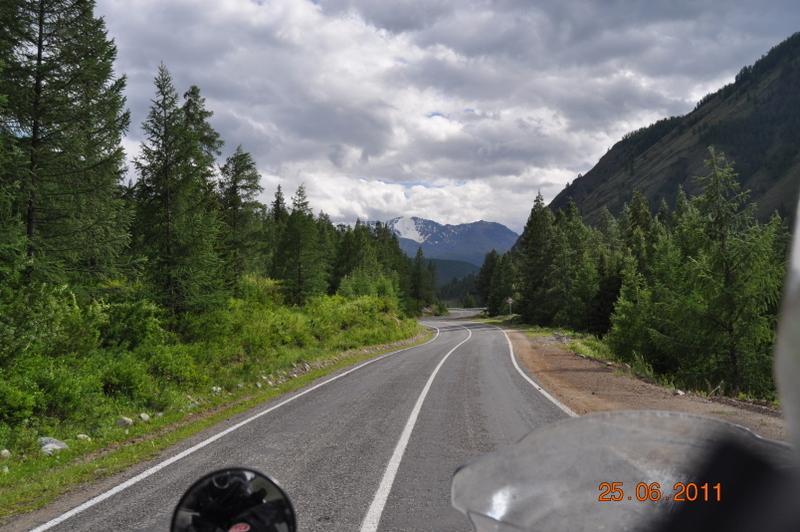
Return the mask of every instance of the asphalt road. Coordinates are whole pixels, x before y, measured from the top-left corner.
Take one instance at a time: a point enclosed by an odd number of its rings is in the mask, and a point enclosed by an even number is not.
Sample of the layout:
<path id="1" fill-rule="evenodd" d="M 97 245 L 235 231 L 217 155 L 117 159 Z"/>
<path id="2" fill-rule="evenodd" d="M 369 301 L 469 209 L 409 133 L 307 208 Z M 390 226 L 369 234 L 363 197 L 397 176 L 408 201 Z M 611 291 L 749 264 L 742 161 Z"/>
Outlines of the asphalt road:
<path id="1" fill-rule="evenodd" d="M 50 521 L 49 530 L 168 530 L 173 509 L 183 492 L 202 474 L 228 466 L 247 466 L 267 473 L 280 482 L 293 500 L 301 531 L 386 531 L 471 530 L 465 518 L 450 507 L 449 490 L 451 476 L 457 467 L 475 457 L 514 442 L 532 430 L 567 415 L 534 388 L 513 365 L 504 333 L 496 328 L 457 320 L 458 315 L 424 322 L 440 331 L 434 341 L 381 359 L 308 391 L 329 377 L 228 421 L 170 450 L 159 459 L 128 473 L 129 478 L 254 415 L 297 395 L 295 399 L 230 432 L 55 525 L 50 520 L 127 480 L 123 475 L 11 525 L 15 528 L 30 528 Z"/>

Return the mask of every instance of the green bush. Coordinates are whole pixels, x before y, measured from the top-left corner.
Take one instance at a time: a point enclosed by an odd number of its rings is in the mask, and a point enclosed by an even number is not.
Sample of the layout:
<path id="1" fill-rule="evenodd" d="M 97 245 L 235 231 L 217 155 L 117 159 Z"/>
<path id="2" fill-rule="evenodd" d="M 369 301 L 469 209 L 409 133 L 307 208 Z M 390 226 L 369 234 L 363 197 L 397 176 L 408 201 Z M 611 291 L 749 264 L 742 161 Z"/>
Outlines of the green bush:
<path id="1" fill-rule="evenodd" d="M 0 374 L 0 402 L 3 406 L 0 410 L 0 422 L 6 423 L 10 425 L 19 423 L 32 416 L 36 405 L 36 397 L 31 391 L 22 389 L 18 385 L 7 380 L 5 375 Z"/>
<path id="2" fill-rule="evenodd" d="M 154 387 L 153 379 L 148 373 L 146 365 L 131 353 L 122 353 L 117 356 L 113 356 L 103 371 L 101 379 L 103 393 L 110 397 L 123 397 L 136 402 L 146 403 L 153 397 Z"/>
<path id="3" fill-rule="evenodd" d="M 162 325 L 162 317 L 163 311 L 155 304 L 148 300 L 137 300 L 108 304 L 106 308 L 108 319 L 101 330 L 102 341 L 105 346 L 115 346 L 133 349 L 145 343 L 156 344 L 166 341 L 167 334 Z"/>
<path id="4" fill-rule="evenodd" d="M 30 376 L 34 381 L 40 393 L 40 400 L 37 405 L 40 415 L 62 419 L 73 416 L 78 417 L 80 413 L 91 414 L 93 406 L 102 400 L 102 383 L 98 373 L 90 370 L 81 360 L 69 359 L 43 359 L 35 366 L 37 370 L 35 374 Z"/>
<path id="5" fill-rule="evenodd" d="M 279 283 L 255 277 L 244 277 L 238 298 L 230 298 L 227 304 L 209 312 L 183 315 L 177 328 L 182 334 L 167 331 L 162 310 L 147 299 L 126 299 L 127 285 L 105 291 L 110 301 L 81 303 L 65 288 L 40 287 L 38 292 L 25 294 L 33 302 L 13 316 L 15 330 L 24 341 L 7 350 L 7 360 L 0 367 L 0 443 L 34 449 L 38 435 L 80 430 L 103 431 L 113 426 L 113 418 L 120 413 L 151 409 L 162 410 L 184 403 L 187 392 L 200 398 L 213 384 L 230 390 L 265 373 L 286 371 L 296 363 L 342 350 L 411 337 L 417 328 L 414 320 L 401 320 L 397 298 L 375 295 L 353 297 L 317 296 L 302 307 L 281 305 Z"/>
<path id="6" fill-rule="evenodd" d="M 205 381 L 186 345 L 176 344 L 178 345 L 158 345 L 139 349 L 136 354 L 141 357 L 147 362 L 147 371 L 159 382 L 181 386 L 195 385 Z"/>

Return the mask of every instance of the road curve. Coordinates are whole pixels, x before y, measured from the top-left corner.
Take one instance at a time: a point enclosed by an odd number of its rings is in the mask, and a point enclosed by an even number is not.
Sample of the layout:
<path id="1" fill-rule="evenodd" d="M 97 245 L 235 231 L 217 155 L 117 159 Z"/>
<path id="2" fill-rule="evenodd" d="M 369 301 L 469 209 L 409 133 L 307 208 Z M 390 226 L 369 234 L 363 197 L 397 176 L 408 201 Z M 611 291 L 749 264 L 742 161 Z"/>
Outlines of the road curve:
<path id="1" fill-rule="evenodd" d="M 504 333 L 497 328 L 455 319 L 466 314 L 457 312 L 452 317 L 426 320 L 425 324 L 440 329 L 436 340 L 377 361 L 303 394 L 307 390 L 327 378 L 228 421 L 173 448 L 157 459 L 127 474 L 128 478 L 296 394 L 301 396 L 244 425 L 102 501 L 51 527 L 47 530 L 168 530 L 173 507 L 189 485 L 203 474 L 227 466 L 245 466 L 264 471 L 277 479 L 291 496 L 297 513 L 300 531 L 352 531 L 471 530 L 465 518 L 450 507 L 449 486 L 452 473 L 460 465 L 480 455 L 514 442 L 535 428 L 567 416 L 525 380 L 512 363 Z M 99 493 L 73 494 L 70 507 L 55 505 L 10 523 L 7 529 L 30 529 L 48 522 Z M 94 489 L 108 490 L 127 479 L 121 475 Z M 373 527 L 364 523 L 369 508 L 374 519 Z"/>

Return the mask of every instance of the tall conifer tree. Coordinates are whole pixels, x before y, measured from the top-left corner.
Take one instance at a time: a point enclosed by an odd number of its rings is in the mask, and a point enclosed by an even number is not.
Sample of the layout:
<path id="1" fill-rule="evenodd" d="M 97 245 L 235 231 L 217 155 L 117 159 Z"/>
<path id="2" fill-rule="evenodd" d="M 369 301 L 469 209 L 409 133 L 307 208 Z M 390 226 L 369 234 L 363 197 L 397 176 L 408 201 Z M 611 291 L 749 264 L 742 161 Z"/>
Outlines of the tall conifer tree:
<path id="1" fill-rule="evenodd" d="M 95 2 L 91 0 L 11 0 L 3 5 L 2 18 L 14 23 L 3 28 L 0 47 L 5 48 L 6 65 L 0 74 L 0 92 L 8 95 L 8 103 L 1 118 L 5 134 L 11 135 L 21 156 L 3 168 L 3 182 L 17 182 L 15 203 L 25 227 L 29 274 L 40 279 L 68 279 L 88 284 L 105 275 L 113 274 L 119 257 L 128 242 L 129 217 L 121 198 L 120 183 L 124 160 L 121 138 L 129 123 L 124 96 L 125 78 L 115 76 L 113 68 L 117 48 L 108 37 L 103 20 L 94 15 Z"/>
<path id="2" fill-rule="evenodd" d="M 261 205 L 257 201 L 258 194 L 262 191 L 259 174 L 252 156 L 238 145 L 236 149 L 226 161 L 220 172 L 221 178 L 219 182 L 221 215 L 224 224 L 223 237 L 223 251 L 226 264 L 226 276 L 230 284 L 234 286 L 246 271 L 254 271 L 257 267 L 255 262 L 259 255 L 259 243 L 258 210 Z"/>
<path id="3" fill-rule="evenodd" d="M 215 248 L 219 227 L 216 210 L 210 209 L 208 197 L 208 179 L 213 174 L 209 138 L 197 134 L 206 128 L 205 119 L 209 116 L 202 113 L 191 115 L 178 106 L 178 96 L 167 68 L 162 64 L 155 79 L 156 94 L 143 127 L 146 137 L 140 157 L 134 162 L 140 177 L 136 185 L 137 219 L 135 226 L 137 250 L 148 258 L 148 272 L 159 299 L 167 308 L 176 313 L 203 308 L 220 292 L 219 261 Z"/>

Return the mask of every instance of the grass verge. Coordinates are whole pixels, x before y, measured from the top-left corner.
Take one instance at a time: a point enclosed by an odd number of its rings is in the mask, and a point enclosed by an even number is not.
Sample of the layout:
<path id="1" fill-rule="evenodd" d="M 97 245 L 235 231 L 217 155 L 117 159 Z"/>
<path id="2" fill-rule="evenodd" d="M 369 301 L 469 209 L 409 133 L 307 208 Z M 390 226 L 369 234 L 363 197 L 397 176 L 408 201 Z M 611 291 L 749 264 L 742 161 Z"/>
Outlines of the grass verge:
<path id="1" fill-rule="evenodd" d="M 518 321 L 519 317 L 515 315 L 506 315 L 489 318 L 481 318 L 475 321 L 496 325 L 504 328 L 517 330 L 523 332 L 530 337 L 551 337 L 563 343 L 567 349 L 581 356 L 605 362 L 611 362 L 617 365 L 618 370 L 668 388 L 675 388 L 673 381 L 663 376 L 659 376 L 654 373 L 652 367 L 639 356 L 630 365 L 616 356 L 605 341 L 593 335 L 562 328 L 544 327 L 522 323 Z"/>
<path id="2" fill-rule="evenodd" d="M 106 478 L 140 462 L 154 458 L 163 450 L 224 420 L 253 408 L 269 400 L 298 389 L 319 378 L 341 369 L 395 350 L 416 346 L 426 342 L 433 336 L 433 332 L 420 327 L 415 337 L 403 341 L 331 354 L 321 365 L 275 386 L 260 389 L 252 387 L 222 395 L 208 397 L 203 410 L 187 414 L 181 411 L 169 412 L 148 422 L 133 425 L 121 439 L 70 442 L 70 449 L 50 457 L 40 456 L 17 460 L 4 461 L 2 465 L 9 467 L 9 472 L 0 475 L 0 525 L 8 523 L 13 516 L 39 509 L 81 484 Z"/>

